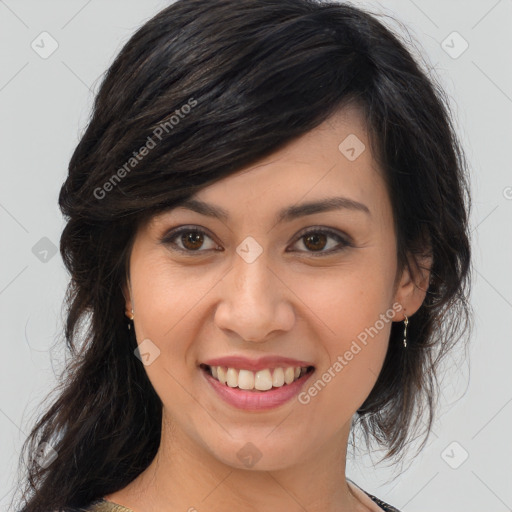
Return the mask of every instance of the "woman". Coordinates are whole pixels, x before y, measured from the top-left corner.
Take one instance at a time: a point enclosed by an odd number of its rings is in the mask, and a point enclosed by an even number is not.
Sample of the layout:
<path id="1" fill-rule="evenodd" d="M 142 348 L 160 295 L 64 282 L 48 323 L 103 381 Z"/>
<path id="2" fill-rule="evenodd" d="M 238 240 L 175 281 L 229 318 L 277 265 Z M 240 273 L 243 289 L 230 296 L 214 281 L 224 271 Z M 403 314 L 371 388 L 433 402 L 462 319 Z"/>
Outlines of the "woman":
<path id="1" fill-rule="evenodd" d="M 31 456 L 22 512 L 46 510 L 130 511 L 221 510 L 397 511 L 344 476 L 348 442 L 356 427 L 387 450 L 386 458 L 400 458 L 424 419 L 430 430 L 436 397 L 435 372 L 440 359 L 467 330 L 470 251 L 467 221 L 470 205 L 463 153 L 455 136 L 442 90 L 426 76 L 397 37 L 372 16 L 352 6 L 309 0 L 180 0 L 157 14 L 130 39 L 109 69 L 98 94 L 90 123 L 71 159 L 58 202 L 68 221 L 61 238 L 61 253 L 70 274 L 66 336 L 74 356 L 58 399 L 36 425 L 24 447 Z"/>

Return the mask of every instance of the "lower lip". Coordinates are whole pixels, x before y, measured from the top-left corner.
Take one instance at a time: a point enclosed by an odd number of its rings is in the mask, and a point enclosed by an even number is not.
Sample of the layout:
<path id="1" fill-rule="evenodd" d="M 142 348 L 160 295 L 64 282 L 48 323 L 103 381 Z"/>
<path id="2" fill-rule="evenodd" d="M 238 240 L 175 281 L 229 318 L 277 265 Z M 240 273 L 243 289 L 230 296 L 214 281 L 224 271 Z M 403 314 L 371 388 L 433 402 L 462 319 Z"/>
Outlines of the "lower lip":
<path id="1" fill-rule="evenodd" d="M 301 389 L 313 374 L 314 370 L 304 375 L 289 385 L 285 384 L 283 386 L 266 391 L 249 391 L 231 387 L 215 379 L 207 370 L 199 369 L 208 383 L 224 401 L 233 406 L 240 409 L 257 411 L 275 408 L 285 403 L 298 395 Z"/>

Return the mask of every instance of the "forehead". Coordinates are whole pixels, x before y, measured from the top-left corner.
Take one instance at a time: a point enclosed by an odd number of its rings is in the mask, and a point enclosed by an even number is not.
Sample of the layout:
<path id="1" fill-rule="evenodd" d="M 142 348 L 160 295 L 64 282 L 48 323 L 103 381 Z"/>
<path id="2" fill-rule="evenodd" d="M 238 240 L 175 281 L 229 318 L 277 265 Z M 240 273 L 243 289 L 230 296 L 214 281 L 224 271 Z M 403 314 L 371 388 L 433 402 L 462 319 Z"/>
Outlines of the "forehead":
<path id="1" fill-rule="evenodd" d="M 261 200 L 267 197 L 273 197 L 276 205 L 285 202 L 307 200 L 322 194 L 340 194 L 347 195 L 357 201 L 362 201 L 377 193 L 382 181 L 381 173 L 372 155 L 367 129 L 362 113 L 355 106 L 342 110 L 309 132 L 289 143 L 281 149 L 262 159 L 258 162 L 200 191 L 193 197 L 205 201 L 213 201 L 216 197 L 229 195 L 232 200 L 242 197 L 246 200 Z"/>
<path id="2" fill-rule="evenodd" d="M 225 222 L 236 222 L 238 218 L 258 218 L 266 222 L 276 222 L 290 206 L 313 202 L 327 198 L 345 198 L 349 207 L 343 210 L 348 214 L 355 214 L 360 207 L 351 208 L 350 201 L 368 207 L 372 218 L 389 214 L 390 205 L 382 174 L 373 157 L 363 113 L 356 107 L 346 107 L 333 115 L 317 127 L 257 162 L 203 189 L 190 198 L 216 207 L 214 213 L 207 207 L 191 207 L 194 211 L 219 218 Z M 176 215 L 187 210 L 180 206 L 173 209 Z"/>

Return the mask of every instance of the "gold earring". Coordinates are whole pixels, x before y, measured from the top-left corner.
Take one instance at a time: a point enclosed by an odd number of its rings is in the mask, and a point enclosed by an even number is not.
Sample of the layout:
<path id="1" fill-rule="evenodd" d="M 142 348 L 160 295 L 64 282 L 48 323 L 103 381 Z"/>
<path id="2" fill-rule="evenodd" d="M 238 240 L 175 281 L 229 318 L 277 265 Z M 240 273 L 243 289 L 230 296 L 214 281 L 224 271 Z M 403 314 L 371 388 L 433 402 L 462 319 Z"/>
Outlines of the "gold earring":
<path id="1" fill-rule="evenodd" d="M 126 313 L 126 316 L 131 320 L 129 321 L 133 321 L 134 317 L 134 316 L 133 312 L 134 313 L 133 309 L 131 309 L 131 314 Z M 129 322 L 128 322 L 128 328 L 130 331 L 131 327 L 131 323 Z"/>
<path id="2" fill-rule="evenodd" d="M 407 314 L 406 316 L 404 312 L 405 319 L 404 320 L 404 334 L 403 345 L 405 349 L 407 347 L 407 343 L 406 338 L 407 333 L 408 319 Z"/>

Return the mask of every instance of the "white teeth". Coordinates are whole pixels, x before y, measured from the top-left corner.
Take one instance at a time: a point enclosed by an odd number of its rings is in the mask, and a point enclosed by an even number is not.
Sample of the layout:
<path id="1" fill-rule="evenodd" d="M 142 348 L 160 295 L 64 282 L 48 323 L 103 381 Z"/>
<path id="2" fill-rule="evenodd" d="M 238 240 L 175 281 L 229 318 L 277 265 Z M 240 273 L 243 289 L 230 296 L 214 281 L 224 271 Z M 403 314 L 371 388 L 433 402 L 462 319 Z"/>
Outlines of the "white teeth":
<path id="1" fill-rule="evenodd" d="M 285 369 L 284 376 L 286 385 L 287 384 L 291 384 L 294 380 L 294 373 L 295 375 L 294 368 L 292 367 L 288 367 Z"/>
<path id="2" fill-rule="evenodd" d="M 227 385 L 231 387 L 238 387 L 238 373 L 236 369 L 232 368 L 228 368 L 227 371 L 226 375 L 227 381 Z"/>
<path id="3" fill-rule="evenodd" d="M 273 373 L 272 382 L 273 386 L 275 387 L 279 387 L 283 386 L 285 381 L 284 378 L 284 370 L 281 368 L 276 368 Z"/>
<path id="4" fill-rule="evenodd" d="M 221 383 L 226 384 L 227 380 L 226 375 L 226 369 L 223 367 L 222 367 L 218 366 L 220 367 L 215 367 L 216 369 L 217 377 L 216 377 Z M 215 375 L 213 375 L 213 367 L 212 369 L 212 374 L 215 378 Z"/>
<path id="5" fill-rule="evenodd" d="M 254 373 L 251 371 L 240 369 L 238 376 L 238 388 L 246 390 L 250 390 L 254 388 L 255 378 Z"/>
<path id="6" fill-rule="evenodd" d="M 272 377 L 269 369 L 264 369 L 256 372 L 254 382 L 254 388 L 258 390 L 263 391 L 271 389 L 273 385 L 272 381 Z"/>
<path id="7" fill-rule="evenodd" d="M 255 372 L 243 369 L 228 368 L 220 366 L 210 367 L 212 376 L 222 383 L 227 385 L 232 388 L 237 387 L 244 390 L 251 390 L 266 391 L 274 388 L 283 386 L 285 384 L 289 385 L 307 372 L 307 367 L 292 367 L 269 369 L 265 369 Z"/>

